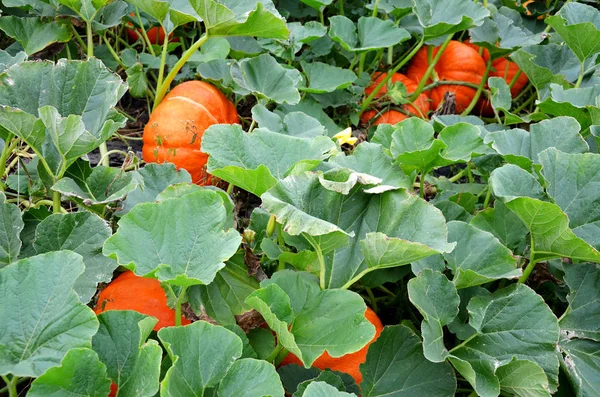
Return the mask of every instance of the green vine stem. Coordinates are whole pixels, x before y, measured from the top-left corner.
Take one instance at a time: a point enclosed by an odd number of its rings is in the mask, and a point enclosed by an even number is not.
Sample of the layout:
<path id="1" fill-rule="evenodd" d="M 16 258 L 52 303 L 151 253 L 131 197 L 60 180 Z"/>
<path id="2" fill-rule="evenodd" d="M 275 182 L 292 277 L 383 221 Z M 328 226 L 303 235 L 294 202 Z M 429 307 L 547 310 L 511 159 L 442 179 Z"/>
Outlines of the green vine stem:
<path id="1" fill-rule="evenodd" d="M 111 54 L 113 58 L 124 70 L 127 69 L 127 68 L 122 61 L 114 49 L 111 45 L 105 33 L 105 34 L 101 36 L 107 48 Z"/>
<path id="2" fill-rule="evenodd" d="M 530 236 L 530 249 L 529 262 L 524 271 L 523 272 L 522 276 L 518 279 L 518 283 L 525 283 L 532 272 L 534 268 L 537 263 L 537 261 L 535 258 L 535 254 L 534 245 L 535 241 L 533 236 Z"/>
<path id="3" fill-rule="evenodd" d="M 153 49 L 152 44 L 148 36 L 143 24 L 138 7 L 136 5 L 135 10 L 136 16 L 139 24 L 144 42 L 147 46 L 150 53 L 154 56 L 156 55 Z"/>
<path id="4" fill-rule="evenodd" d="M 278 244 L 281 248 L 285 247 L 285 243 L 283 233 L 283 226 L 279 223 L 277 223 L 277 236 Z M 278 271 L 280 270 L 284 270 L 285 268 L 285 261 L 281 259 L 279 259 L 278 267 Z"/>
<path id="5" fill-rule="evenodd" d="M 326 270 L 324 257 L 322 251 L 320 247 L 314 239 L 313 237 L 307 234 L 303 233 L 303 235 L 309 243 L 315 250 L 320 266 L 320 286 L 322 290 L 326 289 L 325 282 Z"/>
<path id="6" fill-rule="evenodd" d="M 583 80 L 583 79 L 585 72 L 585 66 L 583 61 L 580 66 L 580 71 L 579 76 L 574 88 L 579 88 Z"/>
<path id="7" fill-rule="evenodd" d="M 168 46 L 169 41 L 168 34 L 165 33 L 165 37 L 163 43 L 159 72 L 157 82 L 157 87 L 161 86 L 163 81 L 164 75 L 165 66 L 166 62 L 166 58 Z"/>
<path id="8" fill-rule="evenodd" d="M 450 34 L 443 43 L 440 47 L 436 55 L 432 60 L 428 68 L 425 73 L 421 79 L 417 88 L 414 93 L 410 96 L 409 100 L 413 101 L 417 99 L 423 90 L 437 63 L 445 51 L 450 42 L 453 36 Z"/>
<path id="9" fill-rule="evenodd" d="M 191 56 L 207 41 L 209 37 L 208 33 L 205 33 L 187 50 L 183 53 L 181 57 L 168 74 L 160 86 L 157 86 L 156 94 L 153 109 L 154 110 L 162 100 L 166 94 L 166 93 L 175 77 Z"/>
<path id="10" fill-rule="evenodd" d="M 423 91 L 427 91 L 442 85 L 458 85 L 467 87 L 475 89 L 479 89 L 479 85 L 461 81 L 445 80 L 443 81 L 436 81 L 428 85 L 423 88 Z"/>
<path id="11" fill-rule="evenodd" d="M 10 397 L 17 397 L 18 395 L 17 390 L 17 386 L 20 379 L 16 376 L 12 376 L 14 377 L 10 378 L 7 376 L 3 375 L 2 378 L 6 384 L 6 389 L 8 390 L 9 396 Z"/>
<path id="12" fill-rule="evenodd" d="M 425 173 L 421 173 L 421 174 L 419 178 L 419 185 L 420 197 L 424 199 L 425 198 L 424 189 L 424 179 Z"/>
<path id="13" fill-rule="evenodd" d="M 415 46 L 393 69 L 389 71 L 385 78 L 377 85 L 373 91 L 363 102 L 361 106 L 361 112 L 367 109 L 376 96 L 379 92 L 388 82 L 396 72 L 408 62 L 418 51 L 422 47 L 424 43 L 424 36 Z"/>
<path id="14" fill-rule="evenodd" d="M 461 116 L 465 116 L 469 114 L 473 109 L 476 105 L 480 97 L 486 83 L 487 83 L 487 79 L 492 66 L 492 62 L 490 59 L 487 63 L 485 72 L 476 92 L 469 105 L 461 114 Z"/>
<path id="15" fill-rule="evenodd" d="M 0 178 L 3 178 L 6 170 L 6 165 L 8 158 L 17 146 L 20 139 L 14 139 L 10 141 L 13 137 L 11 134 L 5 141 L 5 145 L 0 156 Z M 6 186 L 2 180 L 0 180 L 0 191 L 4 191 L 6 188 Z M 7 144 L 6 142 L 10 142 L 10 144 Z"/>
<path id="16" fill-rule="evenodd" d="M 62 209 L 61 204 L 61 193 L 57 191 L 53 191 L 52 194 L 53 194 L 52 198 L 54 199 L 52 200 L 53 206 L 53 213 L 59 213 L 63 212 L 60 210 Z"/>
<path id="17" fill-rule="evenodd" d="M 182 325 L 181 318 L 182 317 L 181 312 L 181 307 L 183 303 L 187 291 L 187 287 L 182 287 L 182 289 L 178 298 L 177 297 L 176 306 L 175 308 L 176 310 L 175 326 L 180 326 Z"/>

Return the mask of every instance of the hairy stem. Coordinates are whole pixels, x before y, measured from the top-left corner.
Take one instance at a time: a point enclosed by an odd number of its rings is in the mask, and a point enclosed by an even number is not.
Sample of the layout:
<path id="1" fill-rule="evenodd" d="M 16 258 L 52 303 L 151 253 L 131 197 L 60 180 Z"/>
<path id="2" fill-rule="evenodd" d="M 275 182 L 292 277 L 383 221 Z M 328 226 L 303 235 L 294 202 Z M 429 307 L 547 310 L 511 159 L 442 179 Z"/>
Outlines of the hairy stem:
<path id="1" fill-rule="evenodd" d="M 472 99 L 469 105 L 461 114 L 461 116 L 465 116 L 467 115 L 472 111 L 480 97 L 485 85 L 487 81 L 488 76 L 492 66 L 492 62 L 491 60 L 487 62 L 487 64 L 486 69 L 483 77 L 478 87 L 474 97 Z"/>
<path id="2" fill-rule="evenodd" d="M 411 96 L 409 100 L 413 101 L 418 98 L 430 77 L 437 63 L 443 54 L 446 48 L 452 39 L 452 35 L 448 35 L 446 39 L 439 49 L 436 55 L 432 60 L 428 68 L 425 73 L 421 79 L 417 88 Z"/>

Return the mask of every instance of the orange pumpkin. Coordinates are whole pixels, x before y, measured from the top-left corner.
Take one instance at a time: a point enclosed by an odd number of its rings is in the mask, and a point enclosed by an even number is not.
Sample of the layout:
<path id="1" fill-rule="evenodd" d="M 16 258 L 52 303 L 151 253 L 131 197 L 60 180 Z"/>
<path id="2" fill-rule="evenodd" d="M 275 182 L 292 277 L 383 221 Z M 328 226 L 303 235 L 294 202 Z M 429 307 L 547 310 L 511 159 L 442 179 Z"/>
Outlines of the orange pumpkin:
<path id="1" fill-rule="evenodd" d="M 492 61 L 492 68 L 487 77 L 499 77 L 504 79 L 509 85 L 520 70 L 517 64 L 509 60 L 505 57 L 502 57 Z M 494 112 L 490 102 L 488 99 L 482 96 L 479 100 L 476 107 L 476 112 L 484 116 L 490 117 L 494 116 Z M 527 84 L 529 80 L 525 73 L 521 73 L 511 88 L 510 91 L 513 98 L 519 94 Z M 484 48 L 483 51 L 483 58 L 486 63 L 489 61 L 490 57 L 489 51 Z M 465 44 L 473 48 L 479 52 L 480 47 L 469 42 L 465 42 Z"/>
<path id="2" fill-rule="evenodd" d="M 186 169 L 191 175 L 193 183 L 200 184 L 208 184 L 210 180 L 205 168 L 209 156 L 200 150 L 202 135 L 207 128 L 214 124 L 234 124 L 240 121 L 235 107 L 220 90 L 208 83 L 200 81 L 188 81 L 177 86 L 168 94 L 152 113 L 148 122 L 144 129 L 143 140 L 143 161 L 160 163 L 171 162 L 178 168 Z"/>
<path id="3" fill-rule="evenodd" d="M 376 330 L 375 335 L 371 341 L 367 345 L 357 352 L 348 354 L 338 358 L 333 358 L 325 351 L 311 366 L 321 369 L 329 369 L 346 373 L 353 377 L 359 385 L 362 380 L 362 374 L 360 373 L 359 366 L 366 361 L 366 356 L 368 351 L 369 345 L 377 339 L 383 330 L 383 326 L 380 320 L 374 311 L 367 307 L 365 314 L 366 319 L 374 325 Z M 280 364 L 281 366 L 291 364 L 303 365 L 297 357 L 290 352 Z"/>
<path id="4" fill-rule="evenodd" d="M 164 41 L 165 37 L 165 30 L 161 27 L 152 27 L 146 31 L 149 41 L 153 44 L 162 45 Z M 139 29 L 128 28 L 127 27 L 127 32 L 130 43 L 137 41 L 141 32 Z M 171 39 L 173 35 L 172 32 L 169 36 L 170 41 L 178 42 L 180 38 L 176 38 L 172 40 Z M 131 13 L 130 16 L 135 17 L 135 13 Z M 128 23 L 128 25 L 132 27 L 132 24 Z"/>
<path id="5" fill-rule="evenodd" d="M 479 85 L 485 73 L 486 65 L 483 59 L 476 50 L 463 43 L 454 40 L 449 43 L 436 65 L 432 74 L 426 84 L 436 81 L 459 81 Z M 436 109 L 442 102 L 446 92 L 453 92 L 455 96 L 456 111 L 461 112 L 468 107 L 477 90 L 473 88 L 459 85 L 442 85 L 432 88 L 428 93 L 432 108 Z M 406 74 L 410 78 L 418 82 L 423 78 L 429 65 L 428 46 L 419 50 L 412 60 Z M 432 52 L 432 58 L 436 56 L 439 51 L 439 47 L 435 47 Z"/>
<path id="6" fill-rule="evenodd" d="M 377 112 L 376 110 L 369 110 L 365 112 L 361 115 L 361 120 L 367 120 L 362 122 L 365 123 L 367 122 L 375 117 L 377 118 L 372 123 L 372 125 L 387 124 L 395 124 L 410 117 L 404 113 L 393 109 L 391 109 L 384 112 L 377 117 Z"/>
<path id="7" fill-rule="evenodd" d="M 116 278 L 104 289 L 100 292 L 98 300 L 93 310 L 97 314 L 110 310 L 133 310 L 146 315 L 156 317 L 159 321 L 154 327 L 155 332 L 164 327 L 175 325 L 175 310 L 169 308 L 167 304 L 167 297 L 158 280 L 151 278 L 140 277 L 136 275 L 131 270 L 121 274 Z M 182 316 L 181 320 L 182 325 L 191 324 L 189 320 Z"/>

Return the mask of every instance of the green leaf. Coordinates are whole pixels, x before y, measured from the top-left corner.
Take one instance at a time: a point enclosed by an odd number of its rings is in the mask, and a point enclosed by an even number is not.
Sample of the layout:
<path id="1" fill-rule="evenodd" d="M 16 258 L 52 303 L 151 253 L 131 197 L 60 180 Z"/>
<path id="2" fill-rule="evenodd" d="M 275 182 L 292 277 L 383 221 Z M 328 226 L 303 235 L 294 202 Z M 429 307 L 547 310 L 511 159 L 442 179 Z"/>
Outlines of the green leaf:
<path id="1" fill-rule="evenodd" d="M 190 6 L 189 2 L 185 1 L 166 1 L 134 0 L 128 0 L 128 2 L 136 7 L 140 10 L 154 18 L 160 25 L 164 27 L 166 32 L 170 33 L 177 27 L 189 22 L 197 20 L 198 16 Z"/>
<path id="2" fill-rule="evenodd" d="M 351 70 L 346 69 L 319 62 L 313 62 L 309 63 L 302 61 L 301 63 L 302 69 L 306 76 L 308 81 L 308 86 L 301 90 L 311 93 L 324 93 L 331 92 L 349 87 L 352 83 L 356 81 L 357 77 Z"/>
<path id="3" fill-rule="evenodd" d="M 278 180 L 283 178 L 300 162 L 307 163 L 309 169 L 315 167 L 322 160 L 326 159 L 331 151 L 335 150 L 335 143 L 326 136 L 318 136 L 314 138 L 300 138 L 260 129 L 256 130 L 251 133 L 245 133 L 239 125 L 216 125 L 208 128 L 205 132 L 202 139 L 202 151 L 209 154 L 208 172 L 237 186 L 252 193 L 260 196 L 276 184 Z"/>
<path id="4" fill-rule="evenodd" d="M 493 234 L 500 242 L 511 250 L 515 251 L 524 245 L 528 231 L 527 227 L 516 214 L 509 210 L 502 201 L 498 200 L 494 204 L 494 208 L 489 208 L 480 212 L 471 220 L 470 224 L 480 229 Z"/>
<path id="5" fill-rule="evenodd" d="M 34 397 L 46 397 L 70 395 L 76 395 L 94 397 L 106 397 L 110 391 L 110 382 L 106 375 L 106 367 L 99 359 L 97 354 L 93 350 L 87 349 L 71 349 L 67 353 L 62 361 L 60 366 L 51 368 L 38 378 L 33 381 L 27 395 Z"/>
<path id="6" fill-rule="evenodd" d="M 408 31 L 402 28 L 398 28 L 391 20 L 384 20 L 374 17 L 360 17 L 357 26 L 348 17 L 337 15 L 329 18 L 330 26 L 329 36 L 336 42 L 340 43 L 345 50 L 354 52 L 358 52 L 390 47 L 410 39 L 411 35 Z"/>
<path id="7" fill-rule="evenodd" d="M 125 16 L 129 14 L 128 9 L 128 4 L 124 1 L 119 0 L 111 2 L 105 6 L 99 9 L 97 14 L 93 22 L 93 30 L 99 32 L 104 31 L 112 27 L 118 26 L 122 21 Z"/>
<path id="8" fill-rule="evenodd" d="M 242 2 L 235 0 L 189 0 L 190 4 L 201 18 L 210 36 L 249 36 L 265 38 L 288 39 L 289 31 L 284 20 L 270 0 L 246 0 Z"/>
<path id="9" fill-rule="evenodd" d="M 64 177 L 55 183 L 52 189 L 61 193 L 65 196 L 74 198 L 76 202 L 81 203 L 86 206 L 102 204 L 106 204 L 123 199 L 130 192 L 134 190 L 143 184 L 143 180 L 140 174 L 136 171 L 124 172 L 121 169 L 101 166 L 96 166 L 91 173 L 84 181 L 78 180 L 74 180 L 68 177 Z"/>
<path id="10" fill-rule="evenodd" d="M 548 380 L 542 368 L 534 362 L 526 360 L 514 360 L 509 363 L 498 367 L 496 374 L 499 380 L 501 389 L 506 392 L 519 397 L 550 397 Z"/>
<path id="11" fill-rule="evenodd" d="M 112 230 L 106 222 L 96 215 L 89 212 L 78 212 L 66 214 L 54 214 L 46 218 L 37 226 L 35 239 L 33 243 L 37 254 L 62 250 L 70 250 L 82 256 L 85 266 L 85 270 L 76 281 L 73 287 L 79 296 L 82 303 L 88 303 L 96 292 L 97 284 L 101 282 L 109 282 L 112 278 L 113 272 L 119 264 L 115 261 L 102 255 L 102 248 L 105 240 L 112 235 Z"/>
<path id="12" fill-rule="evenodd" d="M 492 142 L 492 147 L 509 162 L 521 166 L 521 168 L 528 169 L 532 163 L 539 164 L 538 155 L 545 149 L 552 147 L 567 153 L 579 153 L 588 151 L 588 145 L 580 134 L 580 125 L 574 118 L 568 117 L 558 117 L 551 119 L 542 121 L 536 124 L 530 125 L 530 132 L 518 128 L 488 133 L 484 140 L 487 143 Z"/>
<path id="13" fill-rule="evenodd" d="M 90 347 L 92 337 L 98 328 L 98 322 L 92 310 L 80 302 L 72 288 L 76 280 L 84 270 L 84 264 L 80 255 L 67 251 L 57 251 L 24 259 L 0 269 L 0 354 L 0 374 L 5 375 L 10 373 L 16 376 L 38 377 L 45 373 L 48 368 L 59 365 L 69 349 Z"/>
<path id="14" fill-rule="evenodd" d="M 222 327 L 213 325 L 203 321 L 198 321 L 184 327 L 167 327 L 159 330 L 158 336 L 168 353 L 173 364 L 167 372 L 161 384 L 161 396 L 192 396 L 203 395 L 206 389 L 217 386 L 226 375 L 235 360 L 242 355 L 242 342 L 236 334 Z"/>
<path id="15" fill-rule="evenodd" d="M 493 280 L 504 278 L 512 279 L 521 276 L 521 269 L 517 268 L 517 262 L 510 251 L 492 234 L 460 221 L 450 221 L 448 225 L 448 241 L 456 241 L 456 247 L 452 252 L 444 254 L 449 267 L 454 273 L 453 281 L 457 288 L 465 288 L 486 283 Z"/>
<path id="16" fill-rule="evenodd" d="M 191 183 L 191 178 L 188 172 L 184 169 L 177 170 L 174 164 L 170 163 L 149 163 L 137 172 L 143 179 L 143 183 L 139 185 L 136 189 L 128 193 L 126 198 L 123 202 L 123 209 L 117 212 L 117 215 L 122 216 L 131 210 L 136 204 L 155 201 L 158 194 L 165 190 L 168 186 L 183 183 Z"/>
<path id="17" fill-rule="evenodd" d="M 402 325 L 386 326 L 378 339 L 370 346 L 365 363 L 361 364 L 360 369 L 364 379 L 361 384 L 362 396 L 367 397 L 390 396 L 407 396 L 416 395 L 442 397 L 454 396 L 456 389 L 456 378 L 450 365 L 446 363 L 432 363 L 424 357 L 420 339 L 409 328 Z"/>
<path id="18" fill-rule="evenodd" d="M 569 219 L 556 204 L 540 201 L 532 198 L 520 197 L 504 203 L 508 208 L 519 216 L 529 229 L 533 243 L 534 257 L 536 261 L 557 257 L 567 257 L 580 260 L 596 262 L 600 261 L 600 253 L 574 234 L 568 225 Z"/>
<path id="19" fill-rule="evenodd" d="M 591 339 L 600 342 L 600 325 L 598 321 L 598 317 L 600 312 L 600 269 L 597 265 L 589 263 L 582 263 L 580 264 L 563 264 L 564 276 L 564 281 L 568 285 L 570 293 L 567 297 L 569 304 L 567 311 L 562 315 L 559 324 L 563 333 L 569 338 Z"/>
<path id="20" fill-rule="evenodd" d="M 496 169 L 492 172 L 489 179 L 491 188 L 494 195 L 510 200 L 519 197 L 529 197 L 541 200 L 545 199 L 545 195 L 542 187 L 539 182 L 534 176 L 517 165 L 511 164 L 508 164 Z"/>
<path id="21" fill-rule="evenodd" d="M 575 118 L 581 125 L 582 131 L 586 131 L 591 125 L 596 123 L 600 113 L 599 105 L 596 101 L 597 97 L 600 96 L 600 85 L 596 85 L 589 87 L 565 89 L 561 85 L 551 83 L 549 86 L 551 95 L 542 102 L 538 102 L 538 107 L 543 112 L 555 116 L 570 116 Z"/>
<path id="22" fill-rule="evenodd" d="M 0 50 L 0 73 L 4 72 L 5 70 L 14 65 L 20 64 L 27 59 L 27 55 L 25 52 L 21 51 L 14 55 L 14 56 L 3 50 Z"/>
<path id="23" fill-rule="evenodd" d="M 152 396 L 158 391 L 158 387 L 162 350 L 156 341 L 147 338 L 158 320 L 130 310 L 110 310 L 98 315 L 100 326 L 97 334 L 93 337 L 92 346 L 102 362 L 106 365 L 108 377 L 118 386 L 118 395 L 124 397 L 145 396 Z"/>
<path id="24" fill-rule="evenodd" d="M 445 127 L 439 134 L 438 139 L 444 143 L 447 147 L 440 153 L 444 158 L 453 162 L 462 161 L 466 162 L 471 160 L 472 154 L 483 154 L 490 151 L 483 142 L 479 128 L 471 124 L 460 122 L 450 126 Z"/>
<path id="25" fill-rule="evenodd" d="M 22 241 L 20 235 L 25 225 L 23 221 L 21 212 L 16 205 L 5 202 L 6 198 L 4 194 L 0 192 L 0 220 L 1 224 L 0 231 L 0 268 L 9 264 L 17 260 L 22 245 Z"/>
<path id="26" fill-rule="evenodd" d="M 245 397 L 262 396 L 266 395 L 275 397 L 284 395 L 284 390 L 275 368 L 272 364 L 262 360 L 258 360 L 249 358 L 245 358 L 237 361 L 230 367 L 220 384 L 218 392 L 219 397 Z"/>
<path id="27" fill-rule="evenodd" d="M 337 288 L 351 284 L 370 271 L 377 269 L 380 264 L 384 267 L 410 263 L 414 258 L 421 259 L 425 253 L 446 252 L 452 250 L 453 246 L 447 243 L 447 229 L 441 212 L 423 200 L 402 190 L 387 191 L 381 194 L 371 194 L 361 191 L 362 187 L 358 184 L 347 196 L 327 189 L 321 183 L 317 174 L 305 174 L 287 177 L 266 193 L 261 196 L 263 207 L 276 217 L 277 221 L 283 225 L 285 232 L 293 236 L 310 236 L 313 248 L 317 245 L 325 253 L 335 250 L 332 254 L 325 257 L 325 285 L 330 288 Z M 373 234 L 371 243 L 383 243 L 365 247 L 369 250 L 372 268 L 364 259 L 362 240 L 370 233 L 380 232 L 391 238 L 396 238 L 392 244 L 388 244 Z M 406 256 L 387 256 L 379 249 L 388 248 L 400 255 L 407 247 L 411 247 Z M 379 261 L 375 258 L 385 258 L 385 263 Z"/>
<path id="28" fill-rule="evenodd" d="M 356 396 L 356 394 L 339 391 L 336 387 L 332 386 L 325 382 L 320 381 L 318 382 L 312 382 L 308 385 L 306 389 L 302 395 L 304 397 L 349 397 Z"/>
<path id="29" fill-rule="evenodd" d="M 224 38 L 220 37 L 210 37 L 202 46 L 202 47 L 196 52 L 188 59 L 187 64 L 194 65 L 198 65 L 199 63 L 208 62 L 215 59 L 226 59 L 230 51 L 230 45 L 228 41 Z"/>
<path id="30" fill-rule="evenodd" d="M 63 25 L 53 21 L 46 22 L 36 17 L 0 16 L 0 30 L 4 31 L 8 36 L 16 40 L 23 48 L 27 55 L 31 55 L 40 51 L 52 44 L 57 42 L 62 43 L 68 42 L 72 36 L 71 32 L 67 25 Z"/>
<path id="31" fill-rule="evenodd" d="M 320 290 L 317 278 L 305 272 L 296 272 L 284 270 L 275 273 L 272 278 L 261 282 L 261 288 L 249 296 L 246 301 L 262 314 L 270 328 L 277 334 L 279 342 L 288 350 L 296 355 L 308 368 L 325 350 L 333 357 L 339 357 L 360 350 L 374 337 L 375 328 L 364 316 L 366 307 L 362 298 L 352 291 L 337 289 Z"/>
<path id="32" fill-rule="evenodd" d="M 547 23 L 554 28 L 561 37 L 582 63 L 587 59 L 600 51 L 600 12 L 592 6 L 578 3 L 566 3 L 556 15 L 551 16 L 546 19 Z"/>
<path id="33" fill-rule="evenodd" d="M 424 356 L 430 361 L 435 362 L 443 362 L 448 355 L 443 340 L 443 326 L 453 322 L 459 311 L 460 298 L 455 285 L 451 282 L 441 273 L 426 269 L 418 274 L 416 278 L 409 280 L 408 285 L 408 293 L 410 301 L 415 305 L 424 318 L 421 324 L 421 331 L 424 342 L 423 347 Z"/>
<path id="34" fill-rule="evenodd" d="M 561 341 L 559 345 L 563 366 L 568 374 L 572 385 L 578 396 L 592 396 L 597 394 L 600 389 L 600 381 L 597 375 L 600 370 L 600 343 L 591 340 L 575 339 L 567 339 Z"/>
<path id="35" fill-rule="evenodd" d="M 109 71 L 99 60 L 93 58 L 87 61 L 69 61 L 62 59 L 55 64 L 51 62 L 24 62 L 17 68 L 12 68 L 0 75 L 0 101 L 4 106 L 0 107 L 0 137 L 6 137 L 9 132 L 24 140 L 38 155 L 46 170 L 55 177 L 61 177 L 66 169 L 81 156 L 96 148 L 125 123 L 125 117 L 117 113 L 114 106 L 127 89 L 120 77 Z"/>
<path id="36" fill-rule="evenodd" d="M 217 274 L 214 281 L 208 285 L 200 285 L 191 287 L 188 291 L 188 298 L 191 305 L 194 310 L 199 313 L 203 308 L 209 316 L 218 322 L 223 325 L 232 324 L 236 324 L 236 320 L 234 316 L 243 314 L 251 309 L 245 302 L 245 299 L 255 290 L 259 288 L 259 284 L 257 280 L 248 274 L 248 268 L 244 262 L 244 255 L 240 254 L 236 254 L 227 262 L 225 267 Z"/>
<path id="37" fill-rule="evenodd" d="M 420 24 L 423 28 L 425 37 L 430 38 L 447 35 L 473 27 L 482 25 L 485 17 L 489 16 L 490 12 L 479 3 L 467 2 L 460 0 L 413 0 L 413 10 Z"/>
<path id="38" fill-rule="evenodd" d="M 492 93 L 491 102 L 492 107 L 497 111 L 499 110 L 510 111 L 512 104 L 512 98 L 509 86 L 503 78 L 499 77 L 490 77 L 488 80 L 488 84 Z"/>
<path id="39" fill-rule="evenodd" d="M 141 63 L 137 62 L 133 66 L 126 68 L 127 79 L 127 83 L 129 87 L 129 92 L 133 97 L 138 98 L 145 98 L 147 93 L 148 87 L 148 83 L 147 78 L 145 72 Z"/>
<path id="40" fill-rule="evenodd" d="M 196 284 L 208 284 L 213 281 L 217 272 L 225 266 L 224 262 L 235 253 L 241 241 L 241 237 L 238 232 L 232 229 L 224 230 L 229 217 L 221 195 L 214 191 L 206 189 L 177 198 L 170 199 L 157 203 L 147 203 L 139 204 L 120 220 L 118 231 L 105 242 L 103 253 L 114 258 L 121 264 L 129 268 L 141 276 L 153 275 L 161 281 L 168 281 L 173 284 L 185 286 Z"/>
<path id="41" fill-rule="evenodd" d="M 382 192 L 385 190 L 392 190 L 397 188 L 412 189 L 413 182 L 414 178 L 404 174 L 401 168 L 393 164 L 391 159 L 386 155 L 382 146 L 380 145 L 368 142 L 363 142 L 354 149 L 350 155 L 338 155 L 330 158 L 327 163 L 340 167 L 349 169 L 358 173 L 366 174 L 381 179 L 381 185 L 374 188 L 369 189 L 369 192 Z"/>
<path id="42" fill-rule="evenodd" d="M 294 81 L 287 71 L 271 56 L 267 54 L 263 54 L 253 58 L 246 58 L 231 65 L 231 74 L 235 82 L 248 91 L 258 96 L 263 96 L 278 103 L 282 103 L 297 104 L 300 100 L 300 95 Z"/>
<path id="43" fill-rule="evenodd" d="M 553 43 L 545 45 L 536 45 L 522 48 L 511 54 L 511 58 L 528 77 L 532 84 L 539 90 L 546 88 L 551 83 L 555 83 L 564 86 L 568 86 L 568 81 L 565 75 L 569 67 L 576 66 L 578 70 L 578 62 L 574 65 L 573 60 L 577 61 L 568 47 Z"/>
<path id="44" fill-rule="evenodd" d="M 559 331 L 557 319 L 541 297 L 528 287 L 521 284 L 514 284 L 487 296 L 476 296 L 468 303 L 469 323 L 476 331 L 474 335 L 450 351 L 450 360 L 455 367 L 471 384 L 479 396 L 497 396 L 500 391 L 500 381 L 497 371 L 500 366 L 510 363 L 514 358 L 531 361 L 542 367 L 548 379 L 551 391 L 556 390 L 558 379 L 558 359 L 555 353 L 555 348 L 559 338 Z"/>
<path id="45" fill-rule="evenodd" d="M 574 228 L 600 220 L 600 155 L 592 153 L 576 154 L 564 153 L 554 148 L 550 148 L 539 154 L 539 159 L 542 166 L 542 174 L 547 183 L 547 193 L 561 209 L 565 212 L 569 219 L 569 227 Z"/>

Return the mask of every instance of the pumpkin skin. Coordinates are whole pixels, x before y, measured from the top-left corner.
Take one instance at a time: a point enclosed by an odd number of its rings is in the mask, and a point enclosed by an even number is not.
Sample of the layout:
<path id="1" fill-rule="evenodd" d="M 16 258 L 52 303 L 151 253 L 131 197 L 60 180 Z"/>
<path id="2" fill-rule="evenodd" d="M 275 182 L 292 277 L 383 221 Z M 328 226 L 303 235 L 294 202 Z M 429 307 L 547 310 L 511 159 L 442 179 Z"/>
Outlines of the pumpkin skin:
<path id="1" fill-rule="evenodd" d="M 434 71 L 427 82 L 428 85 L 435 79 L 439 80 L 460 81 L 479 85 L 485 73 L 486 65 L 483 59 L 476 50 L 463 43 L 452 40 L 444 51 L 434 69 Z M 459 85 L 441 85 L 430 90 L 428 93 L 431 102 L 432 110 L 437 108 L 443 100 L 445 92 L 453 92 L 455 95 L 456 112 L 461 112 L 468 107 L 477 90 L 473 88 Z M 423 78 L 429 65 L 428 55 L 429 47 L 423 47 L 415 54 L 407 71 L 406 75 L 418 83 Z M 432 52 L 432 59 L 439 51 L 439 47 L 435 47 Z"/>
<path id="2" fill-rule="evenodd" d="M 499 77 L 504 79 L 508 85 L 510 84 L 514 77 L 518 74 L 520 70 L 517 64 L 509 60 L 505 57 L 502 57 L 492 61 L 492 68 L 487 77 Z M 487 98 L 481 97 L 476 106 L 477 113 L 487 117 L 494 117 L 494 112 L 490 102 Z M 523 89 L 527 84 L 529 80 L 525 73 L 521 73 L 510 90 L 512 98 L 516 97 Z M 484 48 L 483 51 L 483 58 L 486 63 L 489 61 L 490 57 L 489 51 Z M 478 52 L 480 47 L 474 44 L 465 42 L 465 44 L 473 48 Z"/>
<path id="3" fill-rule="evenodd" d="M 202 135 L 207 128 L 214 124 L 234 124 L 240 121 L 235 107 L 220 90 L 208 83 L 200 81 L 188 81 L 177 86 L 168 94 L 152 113 L 148 122 L 144 129 L 142 154 L 145 162 L 155 162 L 159 163 L 172 162 L 178 169 L 182 168 L 187 170 L 191 175 L 193 183 L 204 185 L 210 182 L 209 175 L 204 171 L 209 156 L 200 150 Z"/>
<path id="4" fill-rule="evenodd" d="M 131 270 L 121 274 L 117 277 L 104 289 L 100 292 L 98 300 L 93 310 L 97 314 L 110 310 L 133 310 L 146 315 L 155 317 L 159 320 L 153 329 L 157 331 L 164 327 L 175 325 L 175 310 L 169 308 L 167 304 L 167 297 L 158 280 L 151 278 L 140 277 L 136 275 Z M 191 324 L 189 320 L 182 316 L 181 321 L 182 325 Z"/>
<path id="5" fill-rule="evenodd" d="M 366 361 L 366 357 L 370 344 L 374 342 L 379 336 L 383 330 L 383 326 L 380 320 L 374 311 L 367 307 L 365 314 L 366 319 L 374 325 L 376 330 L 375 336 L 367 345 L 357 352 L 348 354 L 338 358 L 333 358 L 326 351 L 311 365 L 322 370 L 328 368 L 337 371 L 346 373 L 353 377 L 358 385 L 362 380 L 362 374 L 360 373 L 359 366 Z M 282 366 L 294 363 L 302 366 L 303 365 L 297 357 L 290 352 L 279 365 Z"/>
<path id="6" fill-rule="evenodd" d="M 367 120 L 365 123 L 374 118 L 377 117 L 372 123 L 372 125 L 389 124 L 395 124 L 408 118 L 409 116 L 397 110 L 391 109 L 384 112 L 378 117 L 377 116 L 377 111 L 373 110 L 369 110 L 363 113 L 361 120 L 363 116 Z"/>

